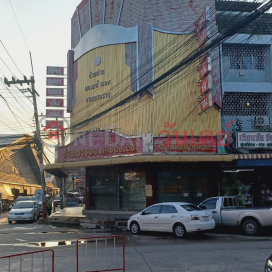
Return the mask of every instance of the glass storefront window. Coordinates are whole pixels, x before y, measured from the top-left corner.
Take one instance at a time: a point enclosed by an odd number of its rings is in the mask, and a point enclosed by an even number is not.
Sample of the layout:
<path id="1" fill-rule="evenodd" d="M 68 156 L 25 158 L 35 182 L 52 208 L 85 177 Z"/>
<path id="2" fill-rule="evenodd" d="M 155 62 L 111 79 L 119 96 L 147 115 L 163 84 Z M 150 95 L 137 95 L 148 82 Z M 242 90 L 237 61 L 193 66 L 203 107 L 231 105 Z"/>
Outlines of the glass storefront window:
<path id="1" fill-rule="evenodd" d="M 131 172 L 133 173 L 128 173 L 95 175 L 91 175 L 91 184 L 92 182 L 91 195 L 92 209 L 99 210 L 131 210 L 140 211 L 146 207 L 146 193 L 145 188 L 146 180 L 145 173 L 139 173 Z"/>
<path id="2" fill-rule="evenodd" d="M 162 172 L 157 174 L 158 188 L 158 202 L 187 202 L 195 204 L 199 204 L 199 203 L 207 198 L 211 196 L 211 191 L 209 179 L 209 173 L 203 172 Z"/>

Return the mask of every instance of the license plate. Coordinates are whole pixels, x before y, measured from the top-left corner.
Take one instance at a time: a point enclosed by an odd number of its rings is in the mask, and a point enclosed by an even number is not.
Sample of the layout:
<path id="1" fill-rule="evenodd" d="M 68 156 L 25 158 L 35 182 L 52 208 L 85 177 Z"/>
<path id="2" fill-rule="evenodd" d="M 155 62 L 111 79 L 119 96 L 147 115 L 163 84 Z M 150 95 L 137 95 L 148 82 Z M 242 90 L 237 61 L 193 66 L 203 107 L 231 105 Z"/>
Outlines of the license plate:
<path id="1" fill-rule="evenodd" d="M 19 219 L 22 219 L 22 217 L 20 216 L 16 217 Z"/>
<path id="2" fill-rule="evenodd" d="M 203 220 L 206 221 L 210 220 L 209 219 L 209 217 L 207 216 L 203 216 Z"/>

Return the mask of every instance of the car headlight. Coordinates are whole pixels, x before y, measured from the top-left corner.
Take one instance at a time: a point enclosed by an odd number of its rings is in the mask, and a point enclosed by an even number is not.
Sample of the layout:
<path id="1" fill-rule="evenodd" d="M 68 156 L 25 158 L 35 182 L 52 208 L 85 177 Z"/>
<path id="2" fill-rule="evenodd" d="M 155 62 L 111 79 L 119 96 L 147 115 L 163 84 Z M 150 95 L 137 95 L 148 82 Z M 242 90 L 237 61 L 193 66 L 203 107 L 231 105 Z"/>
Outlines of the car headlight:
<path id="1" fill-rule="evenodd" d="M 128 218 L 130 219 L 129 220 L 133 217 L 132 216 Z"/>
<path id="2" fill-rule="evenodd" d="M 265 264 L 265 272 L 271 272 L 272 270 L 272 256 L 270 256 L 267 260 Z"/>
<path id="3" fill-rule="evenodd" d="M 32 214 L 34 212 L 32 211 L 28 211 L 30 212 L 26 212 L 25 214 Z"/>
<path id="4" fill-rule="evenodd" d="M 15 215 L 15 213 L 11 212 L 10 211 L 9 215 Z"/>

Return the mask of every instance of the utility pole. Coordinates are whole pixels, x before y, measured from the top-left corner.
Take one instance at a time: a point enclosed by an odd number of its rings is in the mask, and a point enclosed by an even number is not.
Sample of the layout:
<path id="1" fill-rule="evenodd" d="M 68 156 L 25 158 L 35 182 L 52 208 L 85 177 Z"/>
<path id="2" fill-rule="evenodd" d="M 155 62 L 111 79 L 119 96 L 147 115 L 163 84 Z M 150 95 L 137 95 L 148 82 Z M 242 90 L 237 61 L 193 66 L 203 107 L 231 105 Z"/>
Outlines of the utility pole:
<path id="1" fill-rule="evenodd" d="M 36 135 L 38 140 L 37 143 L 37 150 L 39 162 L 40 172 L 40 177 L 42 188 L 43 195 L 42 199 L 43 203 L 43 218 L 46 218 L 47 211 L 46 210 L 46 199 L 45 184 L 45 180 L 43 166 L 43 152 L 41 139 L 40 134 L 40 129 L 39 124 L 37 107 L 36 94 L 39 96 L 35 89 L 35 83 L 34 76 L 31 76 L 30 80 L 28 80 L 25 75 L 23 80 L 16 80 L 13 76 L 11 81 L 8 81 L 7 78 L 4 78 L 4 82 L 9 88 L 12 83 L 13 85 L 20 84 L 22 87 L 22 84 L 31 84 L 31 89 L 28 88 L 28 90 L 32 95 L 33 97 L 34 113 L 36 128 Z"/>

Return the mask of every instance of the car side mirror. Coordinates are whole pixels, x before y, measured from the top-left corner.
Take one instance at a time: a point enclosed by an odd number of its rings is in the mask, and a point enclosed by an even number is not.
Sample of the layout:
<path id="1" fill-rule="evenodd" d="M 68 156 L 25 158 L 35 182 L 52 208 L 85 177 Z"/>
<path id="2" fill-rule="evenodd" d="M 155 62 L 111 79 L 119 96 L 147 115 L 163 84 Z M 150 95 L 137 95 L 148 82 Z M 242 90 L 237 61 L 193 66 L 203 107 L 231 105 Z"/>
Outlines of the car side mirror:
<path id="1" fill-rule="evenodd" d="M 202 205 L 200 205 L 201 210 L 202 209 L 206 209 L 206 206 Z"/>

